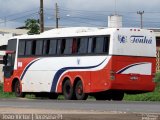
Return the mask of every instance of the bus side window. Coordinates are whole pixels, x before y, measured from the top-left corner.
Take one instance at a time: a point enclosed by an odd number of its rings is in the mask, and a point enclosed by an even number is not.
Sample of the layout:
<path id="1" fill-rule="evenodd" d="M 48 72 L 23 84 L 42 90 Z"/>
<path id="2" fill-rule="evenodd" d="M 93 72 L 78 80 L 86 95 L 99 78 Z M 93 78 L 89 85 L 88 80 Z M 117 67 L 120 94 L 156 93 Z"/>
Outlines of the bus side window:
<path id="1" fill-rule="evenodd" d="M 18 55 L 23 55 L 21 56 L 25 55 L 25 52 L 26 44 L 25 40 L 20 40 L 19 42 Z"/>
<path id="2" fill-rule="evenodd" d="M 58 41 L 57 39 L 57 54 L 60 54 L 61 42 L 60 38 Z"/>
<path id="3" fill-rule="evenodd" d="M 49 53 L 50 41 L 51 40 L 44 40 L 43 49 L 43 55 L 48 55 Z"/>
<path id="4" fill-rule="evenodd" d="M 104 43 L 104 37 L 98 37 L 97 36 L 96 41 L 94 48 L 94 53 L 103 53 Z"/>
<path id="5" fill-rule="evenodd" d="M 25 55 L 31 55 L 32 51 L 32 41 L 31 40 L 27 40 L 26 43 Z"/>
<path id="6" fill-rule="evenodd" d="M 64 52 L 66 45 L 66 39 L 62 39 L 61 42 L 60 50 L 60 54 L 64 54 Z"/>
<path id="7" fill-rule="evenodd" d="M 62 39 L 58 40 L 57 53 L 58 54 L 64 54 L 64 52 L 66 44 L 66 39 Z"/>
<path id="8" fill-rule="evenodd" d="M 92 51 L 92 38 L 89 38 L 88 45 L 88 53 L 91 53 Z"/>
<path id="9" fill-rule="evenodd" d="M 73 39 L 72 38 L 68 38 L 67 40 L 66 38 L 65 48 L 64 46 L 65 50 L 64 48 L 64 54 L 71 54 L 72 49 L 72 45 Z"/>
<path id="10" fill-rule="evenodd" d="M 73 38 L 72 47 L 72 54 L 77 53 L 77 39 L 75 38 Z"/>
<path id="11" fill-rule="evenodd" d="M 57 40 L 50 40 L 49 53 L 49 55 L 55 55 L 56 54 L 57 46 Z"/>
<path id="12" fill-rule="evenodd" d="M 79 38 L 78 47 L 78 54 L 86 54 L 87 53 L 88 43 L 88 37 L 84 37 L 80 39 Z"/>
<path id="13" fill-rule="evenodd" d="M 103 52 L 109 54 L 109 47 L 110 41 L 110 37 L 108 36 L 109 37 L 105 37 L 104 40 Z"/>
<path id="14" fill-rule="evenodd" d="M 43 44 L 43 40 L 36 40 L 36 48 L 35 55 L 42 55 Z"/>
<path id="15" fill-rule="evenodd" d="M 89 40 L 88 49 L 88 53 L 93 53 L 95 49 L 96 39 L 97 38 L 91 38 L 90 36 Z"/>
<path id="16" fill-rule="evenodd" d="M 95 36 L 93 39 L 92 37 L 92 42 L 91 53 L 97 52 L 96 51 L 97 39 Z"/>
<path id="17" fill-rule="evenodd" d="M 81 38 L 73 38 L 72 47 L 72 54 L 74 54 L 78 53 L 78 52 L 80 48 L 80 42 Z"/>
<path id="18" fill-rule="evenodd" d="M 36 53 L 36 40 L 33 40 L 32 43 L 32 55 L 35 55 Z"/>
<path id="19" fill-rule="evenodd" d="M 95 37 L 93 38 L 89 38 L 88 53 L 97 53 L 95 54 L 102 53 L 108 53 L 109 49 L 109 37 Z"/>

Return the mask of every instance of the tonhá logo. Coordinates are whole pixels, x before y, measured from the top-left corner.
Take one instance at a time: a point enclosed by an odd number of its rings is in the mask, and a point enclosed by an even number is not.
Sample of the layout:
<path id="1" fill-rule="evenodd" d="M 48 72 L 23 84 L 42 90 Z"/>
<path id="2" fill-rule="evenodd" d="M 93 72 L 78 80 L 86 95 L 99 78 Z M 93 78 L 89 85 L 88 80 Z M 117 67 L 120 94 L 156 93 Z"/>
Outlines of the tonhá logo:
<path id="1" fill-rule="evenodd" d="M 122 35 L 118 35 L 118 41 L 121 43 L 126 43 L 127 41 L 127 36 Z"/>

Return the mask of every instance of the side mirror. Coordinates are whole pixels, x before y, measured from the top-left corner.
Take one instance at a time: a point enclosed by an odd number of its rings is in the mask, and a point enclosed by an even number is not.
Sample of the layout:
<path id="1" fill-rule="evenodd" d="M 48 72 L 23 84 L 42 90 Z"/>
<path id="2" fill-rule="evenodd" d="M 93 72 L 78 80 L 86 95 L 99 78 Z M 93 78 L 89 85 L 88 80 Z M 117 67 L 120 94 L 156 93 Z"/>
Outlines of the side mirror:
<path id="1" fill-rule="evenodd" d="M 7 65 L 7 55 L 4 55 L 3 58 L 3 64 L 6 65 Z"/>

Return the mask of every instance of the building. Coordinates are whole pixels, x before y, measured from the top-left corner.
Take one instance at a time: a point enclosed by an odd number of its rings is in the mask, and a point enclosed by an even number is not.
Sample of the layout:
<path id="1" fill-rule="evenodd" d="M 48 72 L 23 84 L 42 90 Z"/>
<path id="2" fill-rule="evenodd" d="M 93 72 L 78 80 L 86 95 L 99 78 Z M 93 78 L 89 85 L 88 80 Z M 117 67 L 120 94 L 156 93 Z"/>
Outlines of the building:
<path id="1" fill-rule="evenodd" d="M 25 34 L 27 34 L 27 31 L 29 30 L 21 29 L 0 29 L 0 50 L 5 50 L 6 48 L 6 47 L 8 40 L 9 39 L 14 36 Z"/>
<path id="2" fill-rule="evenodd" d="M 29 30 L 21 29 L 0 29 L 0 51 L 6 50 L 7 42 L 8 44 L 8 39 L 9 39 L 14 36 L 25 34 L 27 34 L 27 31 Z M 0 82 L 3 82 L 3 74 L 2 70 L 3 66 L 4 65 L 0 64 Z M 0 60 L 2 60 L 3 54 L 0 53 Z"/>

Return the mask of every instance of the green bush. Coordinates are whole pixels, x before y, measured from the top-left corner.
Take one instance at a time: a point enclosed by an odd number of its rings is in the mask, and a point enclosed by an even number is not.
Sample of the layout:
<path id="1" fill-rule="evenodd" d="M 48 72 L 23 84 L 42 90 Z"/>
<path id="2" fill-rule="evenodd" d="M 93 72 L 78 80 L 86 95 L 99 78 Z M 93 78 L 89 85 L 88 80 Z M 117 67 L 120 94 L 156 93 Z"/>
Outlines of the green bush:
<path id="1" fill-rule="evenodd" d="M 155 82 L 160 83 L 160 72 L 157 72 L 155 76 Z"/>

